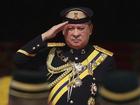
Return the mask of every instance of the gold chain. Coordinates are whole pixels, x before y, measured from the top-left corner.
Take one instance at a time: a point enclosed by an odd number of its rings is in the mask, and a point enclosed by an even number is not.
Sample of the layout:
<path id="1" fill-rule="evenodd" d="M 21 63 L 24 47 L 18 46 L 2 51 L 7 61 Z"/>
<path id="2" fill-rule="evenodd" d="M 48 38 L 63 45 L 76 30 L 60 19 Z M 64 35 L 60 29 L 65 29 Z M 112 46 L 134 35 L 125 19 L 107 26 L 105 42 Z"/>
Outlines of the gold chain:
<path id="1" fill-rule="evenodd" d="M 71 66 L 70 62 L 67 63 L 61 66 L 57 67 L 53 67 L 51 64 L 53 59 L 55 55 L 55 52 L 56 48 L 52 48 L 49 53 L 48 55 L 47 64 L 48 70 L 51 74 L 55 74 L 60 73 L 65 71 L 65 69 L 71 67 Z"/>
<path id="2" fill-rule="evenodd" d="M 47 89 L 50 89 L 54 86 L 60 81 L 68 74 L 72 71 L 72 68 L 68 68 L 70 69 L 66 69 L 68 70 L 66 71 L 62 74 L 56 79 L 52 82 L 48 84 L 47 85 Z"/>
<path id="3" fill-rule="evenodd" d="M 56 48 L 52 48 L 49 53 L 48 56 L 48 58 L 46 62 L 48 69 L 50 75 L 51 73 L 51 76 L 49 78 L 54 74 L 60 73 L 63 72 L 59 77 L 52 82 L 48 84 L 46 85 L 48 85 L 47 88 L 48 89 L 50 89 L 54 86 L 68 74 L 72 71 L 73 68 L 71 63 L 69 61 L 68 63 L 58 67 L 53 67 L 51 64 L 55 55 Z"/>

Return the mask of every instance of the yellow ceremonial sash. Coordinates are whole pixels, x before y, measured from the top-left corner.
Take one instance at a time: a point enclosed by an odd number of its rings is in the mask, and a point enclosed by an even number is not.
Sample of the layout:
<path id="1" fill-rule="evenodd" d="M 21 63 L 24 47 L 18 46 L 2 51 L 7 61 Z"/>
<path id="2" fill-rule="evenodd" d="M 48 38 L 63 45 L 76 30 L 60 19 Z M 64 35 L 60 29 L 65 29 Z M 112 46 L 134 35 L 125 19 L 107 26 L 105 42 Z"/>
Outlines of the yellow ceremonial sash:
<path id="1" fill-rule="evenodd" d="M 69 77 L 71 74 L 72 73 L 69 74 L 64 78 L 56 85 L 54 87 L 50 93 L 48 100 L 48 104 L 52 105 L 56 105 L 56 104 L 61 97 L 68 89 L 67 84 L 68 79 L 69 81 Z M 88 65 L 99 53 L 99 51 L 95 50 L 86 58 L 88 59 L 85 59 L 82 63 L 82 65 Z M 96 59 L 95 63 L 98 65 L 108 56 L 104 54 L 104 57 L 101 56 L 101 55 Z M 89 73 L 88 67 L 85 71 L 84 69 L 84 72 L 81 73 L 79 77 L 81 78 L 79 79 L 82 79 L 88 75 L 92 75 Z M 94 70 L 97 66 L 92 65 L 92 69 Z M 57 94 L 58 89 L 59 91 Z"/>

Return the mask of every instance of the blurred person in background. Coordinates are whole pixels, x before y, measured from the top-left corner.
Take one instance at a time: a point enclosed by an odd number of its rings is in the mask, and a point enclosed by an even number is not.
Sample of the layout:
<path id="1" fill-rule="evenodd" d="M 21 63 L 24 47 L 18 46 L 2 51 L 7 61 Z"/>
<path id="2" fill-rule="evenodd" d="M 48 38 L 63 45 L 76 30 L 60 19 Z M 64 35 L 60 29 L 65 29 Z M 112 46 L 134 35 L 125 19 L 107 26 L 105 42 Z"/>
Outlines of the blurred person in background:
<path id="1" fill-rule="evenodd" d="M 139 77 L 135 72 L 122 70 L 122 71 L 119 70 L 114 72 L 109 73 L 103 77 L 103 81 L 101 86 L 98 87 L 100 87 L 98 93 L 98 97 L 97 99 L 98 105 L 140 105 L 140 90 Z"/>

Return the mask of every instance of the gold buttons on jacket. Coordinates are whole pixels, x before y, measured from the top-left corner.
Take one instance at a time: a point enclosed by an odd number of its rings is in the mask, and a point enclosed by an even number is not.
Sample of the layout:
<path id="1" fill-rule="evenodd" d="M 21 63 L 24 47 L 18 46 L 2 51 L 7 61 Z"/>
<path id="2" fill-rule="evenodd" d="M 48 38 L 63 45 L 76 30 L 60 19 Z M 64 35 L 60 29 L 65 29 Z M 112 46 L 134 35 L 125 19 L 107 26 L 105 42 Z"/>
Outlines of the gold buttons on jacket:
<path id="1" fill-rule="evenodd" d="M 31 48 L 34 50 L 37 48 L 33 47 Z"/>
<path id="2" fill-rule="evenodd" d="M 36 47 L 35 47 L 35 46 L 31 48 L 34 50 L 35 50 L 37 46 L 38 47 L 40 47 L 39 43 L 38 45 L 37 43 Z"/>
<path id="3" fill-rule="evenodd" d="M 38 47 L 41 45 L 37 44 L 37 48 Z"/>
<path id="4" fill-rule="evenodd" d="M 73 104 L 75 102 L 72 100 L 70 100 L 70 104 Z"/>
<path id="5" fill-rule="evenodd" d="M 78 60 L 78 57 L 75 57 L 75 60 Z"/>

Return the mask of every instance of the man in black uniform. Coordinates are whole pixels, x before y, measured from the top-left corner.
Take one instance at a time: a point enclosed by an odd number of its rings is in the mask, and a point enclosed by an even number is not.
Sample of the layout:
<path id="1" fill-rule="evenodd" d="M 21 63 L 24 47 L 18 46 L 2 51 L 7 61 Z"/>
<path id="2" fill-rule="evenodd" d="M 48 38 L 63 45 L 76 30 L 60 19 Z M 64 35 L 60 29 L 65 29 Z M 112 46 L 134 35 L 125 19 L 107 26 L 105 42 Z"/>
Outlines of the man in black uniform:
<path id="1" fill-rule="evenodd" d="M 100 82 L 103 75 L 109 71 L 113 70 L 114 66 L 113 61 L 113 53 L 109 51 L 97 46 L 98 45 L 93 45 L 89 43 L 89 39 L 92 34 L 93 26 L 91 20 L 93 13 L 91 9 L 83 7 L 74 7 L 65 9 L 61 12 L 61 16 L 64 22 L 54 26 L 47 31 L 37 37 L 18 50 L 15 57 L 15 62 L 18 68 L 24 70 L 28 70 L 31 72 L 36 72 L 41 74 L 37 76 L 44 77 L 45 84 L 41 85 L 44 90 L 44 88 L 49 92 L 47 102 L 48 105 L 71 105 L 69 104 L 78 105 L 95 105 L 95 99 L 97 88 L 96 81 Z M 48 40 L 55 37 L 61 30 L 65 39 L 65 43 L 52 43 Z M 19 90 L 19 88 L 25 88 L 19 85 L 22 85 L 16 81 L 17 85 L 13 83 L 11 85 L 12 89 Z M 14 92 L 10 91 L 12 95 L 19 96 Z M 19 95 L 22 96 L 24 95 Z"/>

